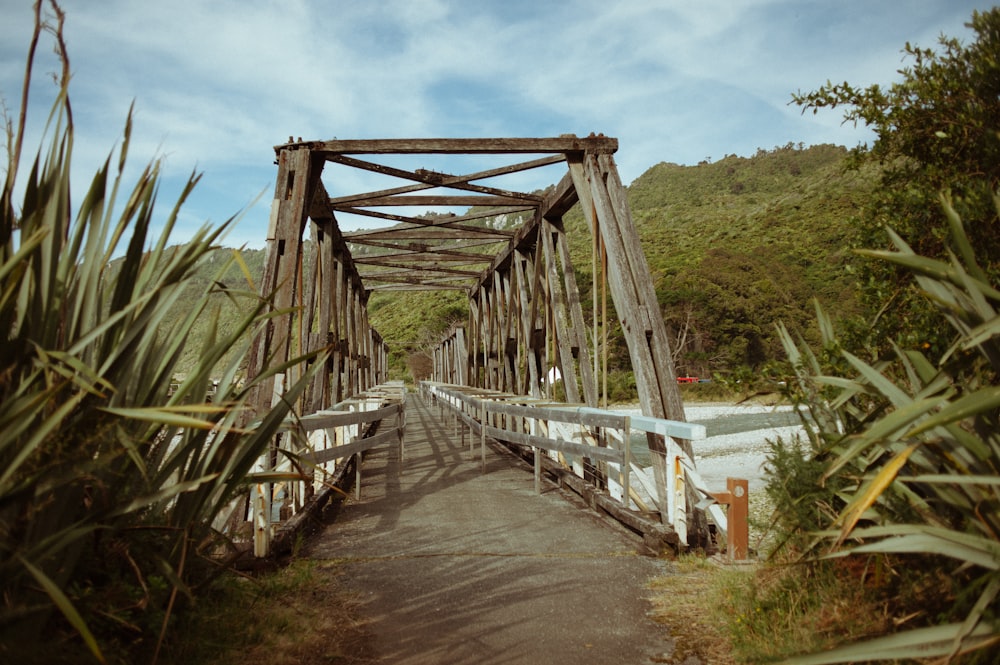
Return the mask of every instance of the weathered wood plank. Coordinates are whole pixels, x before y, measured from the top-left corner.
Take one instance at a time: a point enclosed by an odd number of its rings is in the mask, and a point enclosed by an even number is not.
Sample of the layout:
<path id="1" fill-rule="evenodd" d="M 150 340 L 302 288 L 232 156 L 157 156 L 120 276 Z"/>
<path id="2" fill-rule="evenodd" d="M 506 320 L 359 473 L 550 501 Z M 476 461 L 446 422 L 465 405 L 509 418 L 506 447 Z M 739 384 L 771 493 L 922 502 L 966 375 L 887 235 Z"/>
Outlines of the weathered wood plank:
<path id="1" fill-rule="evenodd" d="M 361 139 L 297 142 L 276 146 L 275 150 L 304 147 L 322 155 L 355 154 L 451 154 L 455 153 L 480 154 L 535 153 L 614 152 L 619 148 L 617 139 L 601 136 L 580 138 L 575 136 L 552 138 L 454 138 L 450 139 L 428 138 L 406 139 Z"/>
<path id="2" fill-rule="evenodd" d="M 320 429 L 326 429 L 337 427 L 370 423 L 397 415 L 402 411 L 402 404 L 392 404 L 378 409 L 363 411 L 336 411 L 326 410 L 303 416 L 296 421 L 288 421 L 285 428 L 293 428 L 298 422 L 304 431 L 309 432 Z"/>
<path id="3" fill-rule="evenodd" d="M 467 230 L 463 229 L 432 227 L 420 227 L 418 228 L 403 228 L 369 231 L 357 235 L 345 234 L 349 242 L 362 244 L 356 238 L 383 240 L 387 239 L 416 240 L 440 240 L 457 239 L 462 240 L 469 239 L 471 234 Z M 510 232 L 483 229 L 481 237 L 490 236 L 495 238 L 494 242 L 502 241 L 511 236 Z"/>
<path id="4" fill-rule="evenodd" d="M 378 264 L 385 259 L 389 261 L 404 259 L 420 262 L 425 261 L 434 261 L 463 264 L 482 263 L 487 263 L 492 260 L 492 256 L 488 254 L 478 254 L 469 252 L 453 251 L 444 248 L 436 249 L 425 244 L 421 244 L 405 248 L 396 246 L 393 251 L 373 256 L 361 256 L 354 259 L 355 264 L 359 265 L 372 264 Z M 391 243 L 360 243 L 391 249 Z"/>
<path id="5" fill-rule="evenodd" d="M 574 455 L 616 463 L 624 463 L 624 453 L 618 450 L 600 447 L 558 439 L 552 439 L 490 426 L 484 428 L 486 436 L 500 441 L 549 450 L 553 450 Z"/>
<path id="6" fill-rule="evenodd" d="M 469 181 L 489 176 L 483 174 L 455 175 L 420 169 L 412 171 L 364 161 L 344 156 L 339 156 L 331 161 L 397 178 L 411 180 L 421 184 L 403 186 L 366 193 L 359 193 L 330 199 L 331 203 L 342 203 L 381 196 L 391 196 L 440 187 L 515 198 L 536 203 L 542 200 L 542 196 L 482 185 L 473 184 Z"/>
<path id="7" fill-rule="evenodd" d="M 463 175 L 450 175 L 446 177 L 466 182 L 501 176 L 556 164 L 564 161 L 565 157 L 561 155 L 551 155 L 537 159 L 511 164 Z M 326 154 L 327 161 L 333 162 L 360 169 L 376 172 L 387 175 L 394 175 L 396 168 L 346 156 L 342 154 Z M 403 171 L 415 175 L 418 172 Z M 442 176 L 447 174 L 437 174 Z"/>
<path id="8" fill-rule="evenodd" d="M 487 413 L 501 413 L 509 416 L 559 422 L 579 425 L 587 427 L 596 427 L 622 429 L 628 426 L 630 417 L 605 411 L 599 412 L 583 410 L 579 407 L 565 406 L 556 406 L 548 407 L 544 406 L 512 404 L 497 400 L 487 403 L 486 409 Z"/>
<path id="9" fill-rule="evenodd" d="M 580 295 L 565 233 L 555 220 L 549 220 L 553 227 L 560 230 L 555 239 L 556 249 L 560 258 L 566 294 L 566 303 L 571 321 L 568 331 L 571 345 L 577 349 L 577 356 L 584 393 L 584 402 L 593 407 L 598 406 L 598 393 L 595 373 L 592 368 L 589 350 L 586 338 L 586 326 L 584 320 Z"/>
<path id="10" fill-rule="evenodd" d="M 424 283 L 380 283 L 370 284 L 368 288 L 370 292 L 385 291 L 435 291 L 442 290 L 467 291 L 467 286 L 464 284 L 442 284 Z"/>
<path id="11" fill-rule="evenodd" d="M 401 195 L 394 195 L 355 199 L 350 202 L 350 208 L 399 206 L 414 207 L 469 207 L 476 206 L 487 207 L 506 206 L 523 204 L 524 200 L 515 196 L 473 195 L 451 195 L 447 194 L 433 195 Z M 344 210 L 345 206 L 339 203 L 334 199 L 330 199 L 330 206 L 336 210 Z"/>
<path id="12" fill-rule="evenodd" d="M 350 443 L 340 445 L 303 455 L 302 459 L 310 463 L 319 464 L 340 459 L 378 447 L 393 444 L 398 444 L 400 436 L 398 430 L 392 429 L 367 438 L 357 439 Z"/>
<path id="13" fill-rule="evenodd" d="M 539 234 L 546 266 L 547 289 L 550 295 L 549 302 L 563 384 L 567 402 L 577 403 L 581 400 L 577 383 L 577 373 L 572 353 L 571 334 L 570 329 L 571 325 L 564 291 L 558 273 L 552 236 L 557 231 L 549 221 L 543 220 Z"/>
<path id="14" fill-rule="evenodd" d="M 391 268 L 395 268 L 416 274 L 430 275 L 441 274 L 459 275 L 466 277 L 478 277 L 480 273 L 474 270 L 464 270 L 457 268 L 439 264 L 435 264 L 415 261 L 411 263 L 402 263 L 394 261 L 373 259 L 364 261 L 367 264 Z M 370 272 L 365 275 L 369 278 L 378 276 L 381 272 Z"/>

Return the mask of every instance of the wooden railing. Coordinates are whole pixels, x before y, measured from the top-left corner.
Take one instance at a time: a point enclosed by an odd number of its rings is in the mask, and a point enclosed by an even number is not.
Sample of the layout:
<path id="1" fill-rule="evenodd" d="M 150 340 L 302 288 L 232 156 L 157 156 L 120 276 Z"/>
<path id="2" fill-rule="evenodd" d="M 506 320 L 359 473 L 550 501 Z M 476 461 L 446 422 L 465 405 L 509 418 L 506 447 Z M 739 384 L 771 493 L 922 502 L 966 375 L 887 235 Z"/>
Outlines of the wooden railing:
<path id="1" fill-rule="evenodd" d="M 363 453 L 379 447 L 397 446 L 402 460 L 405 423 L 405 388 L 401 382 L 391 382 L 379 386 L 334 405 L 329 409 L 287 420 L 284 424 L 278 447 L 261 460 L 251 476 L 255 481 L 252 493 L 252 519 L 254 535 L 254 554 L 258 557 L 268 556 L 272 549 L 272 540 L 281 529 L 294 526 L 312 499 L 329 489 L 352 461 L 355 472 L 355 492 L 360 492 Z M 394 418 L 395 426 L 388 430 L 381 424 Z"/>
<path id="2" fill-rule="evenodd" d="M 452 414 L 457 427 L 468 427 L 471 433 L 469 445 L 472 452 L 478 443 L 484 471 L 487 438 L 528 451 L 533 459 L 536 491 L 540 492 L 543 468 L 547 466 L 561 481 L 573 487 L 596 508 L 601 508 L 630 527 L 649 535 L 664 536 L 657 523 L 645 517 L 654 512 L 660 513 L 659 523 L 669 527 L 673 538 L 684 545 L 688 544 L 686 485 L 694 487 L 703 498 L 698 507 L 706 510 L 729 545 L 730 556 L 743 559 L 747 556 L 746 481 L 732 478 L 726 492 L 712 492 L 695 469 L 694 462 L 672 438 L 700 441 L 706 437 L 705 426 L 556 402 L 464 386 L 422 381 L 421 393 Z M 665 491 L 659 491 L 650 468 L 637 464 L 632 438 L 644 434 L 664 436 L 667 444 Z M 605 486 L 601 492 L 587 487 L 588 466 L 592 477 Z M 728 515 L 721 505 L 732 505 Z"/>

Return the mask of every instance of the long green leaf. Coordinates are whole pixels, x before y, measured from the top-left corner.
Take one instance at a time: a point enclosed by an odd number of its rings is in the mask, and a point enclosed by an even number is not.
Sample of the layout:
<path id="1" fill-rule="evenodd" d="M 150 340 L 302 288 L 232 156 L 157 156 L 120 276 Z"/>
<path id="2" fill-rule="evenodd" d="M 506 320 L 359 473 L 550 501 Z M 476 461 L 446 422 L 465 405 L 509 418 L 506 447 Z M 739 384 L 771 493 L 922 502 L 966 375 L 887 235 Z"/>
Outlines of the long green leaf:
<path id="1" fill-rule="evenodd" d="M 888 538 L 851 548 L 850 553 L 918 554 L 947 556 L 963 562 L 976 565 L 989 570 L 1000 570 L 1000 548 L 986 539 L 980 539 L 981 547 L 970 547 L 965 543 L 942 537 L 929 533 L 906 535 Z"/>
<path id="2" fill-rule="evenodd" d="M 44 590 L 56 606 L 78 633 L 81 637 L 93 656 L 101 663 L 107 662 L 93 634 L 70 600 L 56 584 L 44 573 L 22 557 L 18 556 L 20 563 L 32 576 Z"/>
<path id="3" fill-rule="evenodd" d="M 855 497 L 842 513 L 840 520 L 843 524 L 840 536 L 837 542 L 838 546 L 848 536 L 862 516 L 875 502 L 895 479 L 899 471 L 917 448 L 917 444 L 911 444 L 894 456 L 889 462 L 884 465 L 874 477 L 859 490 Z"/>
<path id="4" fill-rule="evenodd" d="M 963 634 L 963 623 L 948 624 L 912 630 L 836 648 L 825 652 L 791 658 L 783 661 L 785 665 L 830 665 L 878 660 L 928 658 L 948 655 L 952 652 L 955 640 Z M 983 623 L 976 627 L 962 642 L 963 648 L 967 650 L 983 648 L 1000 642 L 1000 628 Z"/>
<path id="5" fill-rule="evenodd" d="M 187 481 L 175 483 L 149 495 L 137 497 L 126 505 L 110 513 L 110 517 L 116 517 L 141 510 L 151 505 L 171 499 L 179 494 L 193 491 L 206 484 L 215 480 L 219 474 L 211 474 L 202 477 Z"/>
<path id="6" fill-rule="evenodd" d="M 196 412 L 194 409 L 183 409 L 179 407 L 141 407 L 127 408 L 105 407 L 100 410 L 119 416 L 119 417 L 184 428 L 211 430 L 216 428 L 216 423 L 210 420 L 206 420 L 186 415 L 182 411 Z M 218 406 L 209 411 L 216 414 L 222 412 Z M 249 430 L 243 430 L 242 433 L 249 433 Z"/>
<path id="7" fill-rule="evenodd" d="M 1000 407 L 1000 386 L 991 386 L 960 398 L 953 402 L 906 433 L 906 437 L 913 437 L 939 426 L 963 420 L 978 414 L 991 411 Z"/>

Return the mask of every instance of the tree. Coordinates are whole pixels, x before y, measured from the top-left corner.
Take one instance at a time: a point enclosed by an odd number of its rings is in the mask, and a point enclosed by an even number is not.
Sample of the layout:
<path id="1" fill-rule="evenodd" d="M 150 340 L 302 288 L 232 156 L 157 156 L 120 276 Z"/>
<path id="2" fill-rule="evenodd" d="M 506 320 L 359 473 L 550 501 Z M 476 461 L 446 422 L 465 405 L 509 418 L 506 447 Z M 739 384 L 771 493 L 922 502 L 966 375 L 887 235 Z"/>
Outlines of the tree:
<path id="1" fill-rule="evenodd" d="M 991 277 L 1000 274 L 1000 225 L 993 212 L 992 195 L 1000 182 L 1000 7 L 983 12 L 974 12 L 969 25 L 977 39 L 967 46 L 955 38 L 940 37 L 940 52 L 907 44 L 903 52 L 913 63 L 899 71 L 903 79 L 884 90 L 879 84 L 859 89 L 847 83 L 827 85 L 814 92 L 793 94 L 793 101 L 805 110 L 845 107 L 844 122 L 862 123 L 875 131 L 876 139 L 870 149 L 862 145 L 852 153 L 853 167 L 874 163 L 881 166 L 881 183 L 864 215 L 857 222 L 854 246 L 866 248 L 890 248 L 886 226 L 898 233 L 919 255 L 946 259 L 950 244 L 937 196 L 948 190 L 953 205 L 964 221 L 980 262 Z M 892 339 L 941 351 L 949 344 L 947 329 L 930 302 L 919 296 L 909 274 L 886 263 L 868 262 L 860 270 L 861 295 L 871 317 L 870 336 L 865 341 L 879 351 L 886 351 L 884 340 Z"/>

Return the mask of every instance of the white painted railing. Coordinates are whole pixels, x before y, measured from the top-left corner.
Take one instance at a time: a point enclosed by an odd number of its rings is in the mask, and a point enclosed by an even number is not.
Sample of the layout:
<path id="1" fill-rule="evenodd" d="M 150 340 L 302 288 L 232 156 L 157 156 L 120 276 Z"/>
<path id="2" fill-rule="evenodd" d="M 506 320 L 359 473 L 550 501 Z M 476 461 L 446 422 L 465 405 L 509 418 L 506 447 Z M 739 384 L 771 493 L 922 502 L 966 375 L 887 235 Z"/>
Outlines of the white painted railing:
<path id="1" fill-rule="evenodd" d="M 706 509 L 722 535 L 728 532 L 727 514 L 715 499 L 719 494 L 710 490 L 697 471 L 694 462 L 673 439 L 701 440 L 706 437 L 705 426 L 562 403 L 464 386 L 422 381 L 420 388 L 423 394 L 450 410 L 460 424 L 470 429 L 470 451 L 479 443 L 484 470 L 486 437 L 534 451 L 536 491 L 539 491 L 543 455 L 583 478 L 585 458 L 603 465 L 608 495 L 626 511 L 649 512 L 653 510 L 660 512 L 662 521 L 674 530 L 682 543 L 688 544 L 686 485 L 693 487 L 705 500 L 698 507 Z M 661 490 L 651 468 L 638 466 L 632 448 L 632 437 L 643 433 L 659 435 L 665 438 L 667 474 Z"/>
<path id="2" fill-rule="evenodd" d="M 397 446 L 402 461 L 405 424 L 405 388 L 401 382 L 390 382 L 345 400 L 326 410 L 286 420 L 282 427 L 281 442 L 277 450 L 277 460 L 273 450 L 260 460 L 251 475 L 254 482 L 251 498 L 255 556 L 261 557 L 269 555 L 271 542 L 278 526 L 302 510 L 309 498 L 330 484 L 330 480 L 351 457 L 355 458 L 355 491 L 360 492 L 362 463 L 361 458 L 365 451 L 384 446 Z M 395 417 L 396 427 L 386 430 L 372 426 Z"/>

